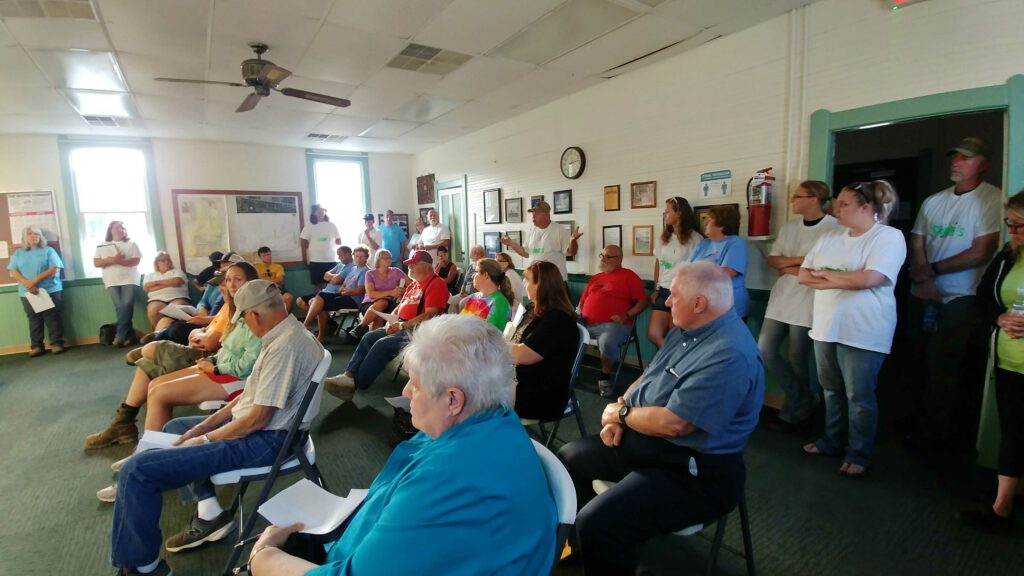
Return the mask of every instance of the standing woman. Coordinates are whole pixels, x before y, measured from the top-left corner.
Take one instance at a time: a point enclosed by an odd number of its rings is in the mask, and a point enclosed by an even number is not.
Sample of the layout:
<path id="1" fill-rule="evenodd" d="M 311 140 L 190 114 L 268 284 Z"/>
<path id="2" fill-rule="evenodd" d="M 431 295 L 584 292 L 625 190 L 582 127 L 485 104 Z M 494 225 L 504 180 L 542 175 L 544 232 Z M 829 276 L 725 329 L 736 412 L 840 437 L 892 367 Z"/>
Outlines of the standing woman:
<path id="1" fill-rule="evenodd" d="M 1024 315 L 1013 310 L 1024 286 L 1024 259 L 1021 255 L 1024 244 L 1024 190 L 1010 197 L 1006 205 L 1006 223 L 1009 233 L 1009 241 L 996 256 L 985 272 L 977 290 L 980 317 L 996 331 L 994 356 L 995 364 L 995 387 L 1001 434 L 998 463 L 998 481 L 995 503 L 981 510 L 965 510 L 958 515 L 962 523 L 978 529 L 1004 531 L 1012 530 L 1015 494 L 1024 470 Z"/>
<path id="2" fill-rule="evenodd" d="M 159 313 L 169 304 L 190 305 L 186 275 L 180 269 L 176 269 L 171 258 L 167 252 L 159 251 L 155 257 L 153 266 L 154 271 L 145 275 L 143 279 L 143 288 L 147 293 L 147 316 L 155 332 L 158 323 L 163 316 Z"/>
<path id="3" fill-rule="evenodd" d="M 21 241 L 22 247 L 15 251 L 7 267 L 11 275 L 18 283 L 18 292 L 29 323 L 31 344 L 30 357 L 37 357 L 45 353 L 44 340 L 44 327 L 49 334 L 50 348 L 55 355 L 64 352 L 64 344 L 61 319 L 62 301 L 62 283 L 59 272 L 63 267 L 62 260 L 53 248 L 48 246 L 40 228 L 33 226 L 24 228 Z M 46 291 L 53 302 L 54 307 L 37 313 L 28 301 L 26 294 L 39 294 L 41 289 Z"/>
<path id="4" fill-rule="evenodd" d="M 300 234 L 300 241 L 308 262 L 310 283 L 314 286 L 314 293 L 319 292 L 325 285 L 324 274 L 332 269 L 336 265 L 335 254 L 336 247 L 341 245 L 340 235 L 335 225 L 328 221 L 326 212 L 320 204 L 313 204 L 309 219 L 311 224 L 303 228 Z"/>
<path id="5" fill-rule="evenodd" d="M 478 291 L 465 298 L 462 303 L 461 314 L 473 314 L 483 319 L 496 327 L 499 331 L 503 331 L 510 319 L 510 303 L 516 298 L 511 285 L 500 265 L 496 260 L 489 258 L 482 258 L 476 263 L 473 280 L 473 287 Z"/>
<path id="6" fill-rule="evenodd" d="M 773 375 L 785 393 L 784 403 L 779 412 L 779 418 L 785 426 L 797 427 L 808 421 L 820 400 L 810 387 L 808 358 L 812 349 L 812 342 L 808 334 L 811 326 L 814 291 L 798 282 L 798 273 L 806 255 L 822 235 L 841 228 L 833 217 L 824 212 L 831 199 L 831 190 L 824 181 L 805 181 L 798 186 L 791 197 L 792 212 L 802 217 L 790 220 L 782 227 L 767 259 L 768 265 L 776 270 L 779 276 L 772 289 L 758 343 L 765 366 Z M 781 354 L 782 341 L 788 337 L 787 356 Z"/>
<path id="7" fill-rule="evenodd" d="M 852 184 L 842 189 L 836 201 L 834 215 L 842 228 L 822 236 L 806 256 L 798 275 L 799 283 L 814 289 L 811 337 L 813 341 L 818 374 L 824 393 L 826 421 L 824 434 L 815 442 L 802 447 L 807 454 L 845 455 L 839 473 L 852 479 L 864 476 L 872 460 L 877 421 L 877 401 L 875 390 L 879 369 L 890 350 L 896 323 L 895 282 L 906 257 L 906 242 L 900 231 L 885 224 L 897 200 L 896 192 L 886 180 Z"/>
<path id="8" fill-rule="evenodd" d="M 524 302 L 526 295 L 526 289 L 523 281 L 516 269 L 511 257 L 506 253 L 500 252 L 495 255 L 494 259 L 500 264 L 506 276 L 509 280 L 515 297 L 516 298 L 509 303 L 514 310 L 517 305 Z"/>
<path id="9" fill-rule="evenodd" d="M 673 197 L 666 201 L 663 213 L 663 230 L 660 243 L 655 248 L 654 290 L 651 294 L 652 309 L 648 326 L 648 338 L 656 347 L 660 348 L 671 325 L 670 310 L 665 304 L 673 277 L 671 271 L 677 264 L 688 262 L 692 251 L 703 238 L 698 231 L 699 226 L 688 201 L 680 197 Z"/>
<path id="10" fill-rule="evenodd" d="M 719 205 L 710 207 L 708 219 L 705 225 L 705 238 L 701 240 L 691 254 L 689 261 L 707 260 L 719 265 L 731 277 L 734 300 L 734 309 L 741 318 L 745 319 L 749 311 L 749 297 L 745 284 L 745 272 L 748 260 L 748 249 L 745 241 L 739 235 L 740 215 L 736 205 Z"/>
<path id="11" fill-rule="evenodd" d="M 139 281 L 138 265 L 141 258 L 141 253 L 138 247 L 128 236 L 122 221 L 112 221 L 108 226 L 104 244 L 99 245 L 94 255 L 94 266 L 102 269 L 102 275 L 105 287 L 112 297 L 117 316 L 117 326 L 116 335 L 112 343 L 116 346 L 122 347 L 139 344 L 132 324 L 136 287 Z"/>

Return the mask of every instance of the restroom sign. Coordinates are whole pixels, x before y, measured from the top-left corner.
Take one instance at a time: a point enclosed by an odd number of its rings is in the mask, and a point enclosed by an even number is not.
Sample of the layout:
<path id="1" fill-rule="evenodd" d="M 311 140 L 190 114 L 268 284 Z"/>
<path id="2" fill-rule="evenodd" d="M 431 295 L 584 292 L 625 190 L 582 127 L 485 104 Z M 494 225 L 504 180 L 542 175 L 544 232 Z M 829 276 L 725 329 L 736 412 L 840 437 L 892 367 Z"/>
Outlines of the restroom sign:
<path id="1" fill-rule="evenodd" d="M 731 183 L 732 177 L 731 170 L 718 170 L 700 174 L 699 189 L 699 198 L 706 198 L 727 197 L 731 195 Z"/>

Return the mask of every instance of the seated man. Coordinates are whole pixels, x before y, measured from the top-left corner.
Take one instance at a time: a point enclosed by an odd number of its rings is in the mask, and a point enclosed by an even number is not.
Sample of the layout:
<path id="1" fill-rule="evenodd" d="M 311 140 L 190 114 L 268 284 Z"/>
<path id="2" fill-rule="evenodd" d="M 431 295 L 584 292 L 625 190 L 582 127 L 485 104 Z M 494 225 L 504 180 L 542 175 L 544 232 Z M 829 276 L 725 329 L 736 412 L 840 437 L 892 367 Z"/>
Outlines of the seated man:
<path id="1" fill-rule="evenodd" d="M 463 301 L 472 294 L 477 291 L 473 283 L 477 262 L 487 255 L 483 246 L 478 245 L 472 247 L 470 251 L 471 264 L 467 272 L 464 276 L 464 280 L 460 291 L 449 299 L 448 313 L 457 314 L 462 310 Z"/>
<path id="2" fill-rule="evenodd" d="M 586 575 L 634 573 L 633 547 L 654 535 L 670 533 L 720 516 L 735 507 L 744 490 L 745 468 L 741 453 L 757 423 L 764 392 L 764 372 L 757 345 L 743 321 L 733 311 L 731 279 L 718 265 L 700 261 L 675 274 L 668 302 L 675 327 L 645 372 L 618 400 L 604 408 L 601 434 L 572 442 L 558 452 L 572 476 L 581 509 L 576 520 L 576 535 Z M 596 498 L 591 482 L 596 479 L 619 482 Z"/>
<path id="3" fill-rule="evenodd" d="M 597 385 L 601 396 L 614 399 L 615 393 L 609 376 L 619 360 L 620 346 L 629 338 L 634 320 L 647 305 L 648 301 L 642 281 L 634 271 L 622 267 L 622 252 L 619 246 L 608 244 L 600 255 L 599 273 L 593 276 L 580 297 L 579 306 L 582 322 L 592 338 L 597 338 L 602 371 Z"/>
<path id="4" fill-rule="evenodd" d="M 383 327 L 369 332 L 362 337 L 343 374 L 324 379 L 324 390 L 344 401 L 351 400 L 357 388 L 364 389 L 368 388 L 389 362 L 396 357 L 408 343 L 411 331 L 418 325 L 443 312 L 449 297 L 446 283 L 433 272 L 432 258 L 427 251 L 416 251 L 410 258 L 404 261 L 413 282 L 407 287 L 401 300 L 393 313 L 400 318 L 401 322 L 389 322 Z"/>
<path id="5" fill-rule="evenodd" d="M 328 336 L 327 323 L 327 312 L 348 308 L 359 308 L 350 292 L 355 287 L 353 283 L 357 278 L 361 284 L 366 270 L 365 259 L 347 246 L 342 246 L 336 251 L 340 262 L 324 274 L 323 278 L 326 284 L 323 290 L 302 296 L 296 300 L 298 307 L 306 312 L 304 325 L 308 328 L 315 318 L 318 324 L 318 337 L 321 342 L 325 342 Z M 363 259 L 361 266 L 354 260 L 358 257 Z M 363 247 L 366 254 L 369 250 Z M 363 270 L 357 271 L 360 266 Z"/>
<path id="6" fill-rule="evenodd" d="M 286 310 L 290 311 L 294 296 L 286 291 L 284 287 L 285 273 L 283 266 L 273 262 L 273 257 L 272 250 L 266 246 L 259 247 L 257 253 L 259 260 L 255 265 L 260 278 L 273 282 L 277 285 L 281 292 Z"/>
<path id="7" fill-rule="evenodd" d="M 168 423 L 163 431 L 182 435 L 177 442 L 178 448 L 142 452 L 128 459 L 120 471 L 113 517 L 111 560 L 121 574 L 170 574 L 170 568 L 159 557 L 161 538 L 159 522 L 164 491 L 189 486 L 199 501 L 197 513 L 184 531 L 169 538 L 164 545 L 169 552 L 176 552 L 221 539 L 232 531 L 234 523 L 229 514 L 221 509 L 208 476 L 238 468 L 268 466 L 272 464 L 285 439 L 285 431 L 296 413 L 308 383 L 323 355 L 323 349 L 284 308 L 280 292 L 273 283 L 254 279 L 241 287 L 235 295 L 234 322 L 242 317 L 252 333 L 261 339 L 262 350 L 247 380 L 244 392 L 219 411 L 208 417 L 179 418 Z"/>

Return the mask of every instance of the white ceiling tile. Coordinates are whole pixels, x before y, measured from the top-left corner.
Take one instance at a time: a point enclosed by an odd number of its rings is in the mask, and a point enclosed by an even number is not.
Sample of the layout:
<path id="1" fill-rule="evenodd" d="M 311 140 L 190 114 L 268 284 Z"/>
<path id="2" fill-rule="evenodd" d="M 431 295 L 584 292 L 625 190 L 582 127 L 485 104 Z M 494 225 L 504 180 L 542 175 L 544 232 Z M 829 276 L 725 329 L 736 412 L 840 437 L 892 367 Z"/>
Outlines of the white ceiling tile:
<path id="1" fill-rule="evenodd" d="M 34 88 L 3 86 L 0 90 L 0 114 L 13 114 L 36 115 L 50 114 L 57 115 L 66 115 L 74 112 L 67 100 L 52 88 Z"/>
<path id="2" fill-rule="evenodd" d="M 399 38 L 341 27 L 327 22 L 317 34 L 312 45 L 300 65 L 292 71 L 306 76 L 326 80 L 354 84 L 361 84 L 379 70 L 406 45 L 405 41 Z"/>
<path id="3" fill-rule="evenodd" d="M 518 79 L 536 68 L 530 64 L 504 59 L 478 56 L 447 76 L 425 91 L 429 93 L 464 100 L 474 99 L 481 95 Z"/>
<path id="4" fill-rule="evenodd" d="M 507 105 L 502 105 L 478 101 L 471 101 L 431 121 L 432 125 L 479 129 L 511 116 L 517 113 L 515 109 Z"/>
<path id="5" fill-rule="evenodd" d="M 91 90 L 120 91 L 128 91 L 122 75 L 112 53 L 108 51 L 97 51 L 54 49 L 32 49 L 29 54 L 42 69 L 44 73 L 56 87 L 60 87 Z"/>
<path id="6" fill-rule="evenodd" d="M 197 84 L 156 82 L 153 78 L 162 77 L 206 80 L 205 63 L 181 56 L 173 52 L 160 56 L 153 56 L 130 53 L 119 53 L 118 60 L 123 74 L 130 90 L 134 92 L 156 94 L 166 93 L 172 96 L 202 97 L 205 93 L 205 86 Z"/>
<path id="7" fill-rule="evenodd" d="M 406 0 L 337 0 L 328 17 L 328 21 L 347 27 L 370 32 L 381 33 L 402 38 L 409 38 L 435 17 L 452 0 L 417 0 L 413 2 Z"/>
<path id="8" fill-rule="evenodd" d="M 475 55 L 484 53 L 561 4 L 564 0 L 518 0 L 511 2 L 504 0 L 456 0 L 413 38 L 415 42 Z"/>
<path id="9" fill-rule="evenodd" d="M 84 133 L 88 126 L 81 117 L 75 114 L 68 114 L 60 115 L 54 114 L 34 115 L 0 114 L 0 133 L 14 134 L 23 133 L 38 133 L 47 134 L 70 133 Z"/>
<path id="10" fill-rule="evenodd" d="M 27 48 L 78 49 L 105 51 L 112 50 L 99 22 L 61 18 L 8 18 L 4 22 L 8 29 L 18 42 Z"/>
<path id="11" fill-rule="evenodd" d="M 4 84 L 8 86 L 24 86 L 47 87 L 51 85 L 49 81 L 35 64 L 20 47 L 0 47 L 0 68 L 3 72 Z"/>
<path id="12" fill-rule="evenodd" d="M 135 99 L 142 119 L 169 122 L 176 121 L 184 125 L 200 123 L 204 118 L 205 103 L 200 99 L 185 97 L 175 97 L 159 95 L 136 94 Z"/>
<path id="13" fill-rule="evenodd" d="M 127 52 L 162 58 L 166 58 L 172 54 L 201 65 L 205 65 L 210 0 L 177 0 L 170 2 L 163 0 L 103 0 L 100 6 L 112 42 L 119 53 Z"/>
<path id="14" fill-rule="evenodd" d="M 404 134 L 412 130 L 421 124 L 416 122 L 393 120 L 380 120 L 372 125 L 371 127 L 361 133 L 361 137 L 374 138 L 395 138 Z"/>
<path id="15" fill-rule="evenodd" d="M 338 149 L 344 150 L 370 152 L 391 153 L 406 153 L 411 154 L 429 148 L 432 144 L 424 143 L 411 143 L 405 144 L 393 139 L 369 138 L 352 137 L 346 139 L 338 145 Z"/>
<path id="16" fill-rule="evenodd" d="M 498 89 L 481 96 L 479 100 L 488 103 L 509 106 L 521 106 L 529 101 L 541 99 L 548 94 L 558 93 L 574 83 L 574 75 L 568 72 L 544 68 L 540 68 L 521 78 Z"/>
<path id="17" fill-rule="evenodd" d="M 364 118 L 352 116 L 344 116 L 335 114 L 331 114 L 322 120 L 311 132 L 334 135 L 349 136 L 355 136 L 369 128 L 377 121 L 376 119 Z"/>
<path id="18" fill-rule="evenodd" d="M 436 125 L 431 123 L 421 125 L 421 126 L 403 135 L 400 139 L 404 141 L 418 141 L 434 143 L 440 143 L 463 136 L 474 131 L 476 129 Z"/>
<path id="19" fill-rule="evenodd" d="M 212 101 L 206 102 L 205 121 L 211 125 L 229 128 L 254 129 L 286 132 L 291 131 L 310 132 L 323 119 L 324 115 L 285 109 L 280 107 L 276 107 L 265 98 L 255 109 L 239 113 L 234 111 L 238 104 L 233 105 Z"/>
<path id="20" fill-rule="evenodd" d="M 428 122 L 454 109 L 464 102 L 439 96 L 429 95 L 423 95 L 390 114 L 388 118 L 419 122 Z"/>
<path id="21" fill-rule="evenodd" d="M 442 76 L 435 74 L 429 74 L 406 70 L 383 67 L 365 82 L 367 86 L 383 90 L 401 90 L 411 92 L 426 92 L 441 80 Z"/>
<path id="22" fill-rule="evenodd" d="M 335 109 L 334 114 L 348 115 L 369 118 L 383 118 L 412 101 L 417 97 L 415 93 L 392 90 L 380 90 L 361 85 L 349 98 L 352 103 L 349 107 Z"/>
<path id="23" fill-rule="evenodd" d="M 0 23 L 0 47 L 7 46 L 13 46 L 17 45 L 17 42 L 11 33 L 7 29 L 1 20 Z"/>

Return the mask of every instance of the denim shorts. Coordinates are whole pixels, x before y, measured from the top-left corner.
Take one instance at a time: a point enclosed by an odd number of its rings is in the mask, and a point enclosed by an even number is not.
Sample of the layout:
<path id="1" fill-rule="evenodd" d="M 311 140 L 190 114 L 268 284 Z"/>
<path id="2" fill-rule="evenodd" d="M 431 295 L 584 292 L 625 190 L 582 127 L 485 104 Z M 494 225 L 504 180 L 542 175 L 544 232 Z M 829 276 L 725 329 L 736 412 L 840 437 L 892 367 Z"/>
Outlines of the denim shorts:
<path id="1" fill-rule="evenodd" d="M 666 312 L 670 312 L 670 309 L 666 305 L 666 301 L 670 294 L 669 290 L 659 286 L 657 297 L 652 306 L 652 310 Z"/>

